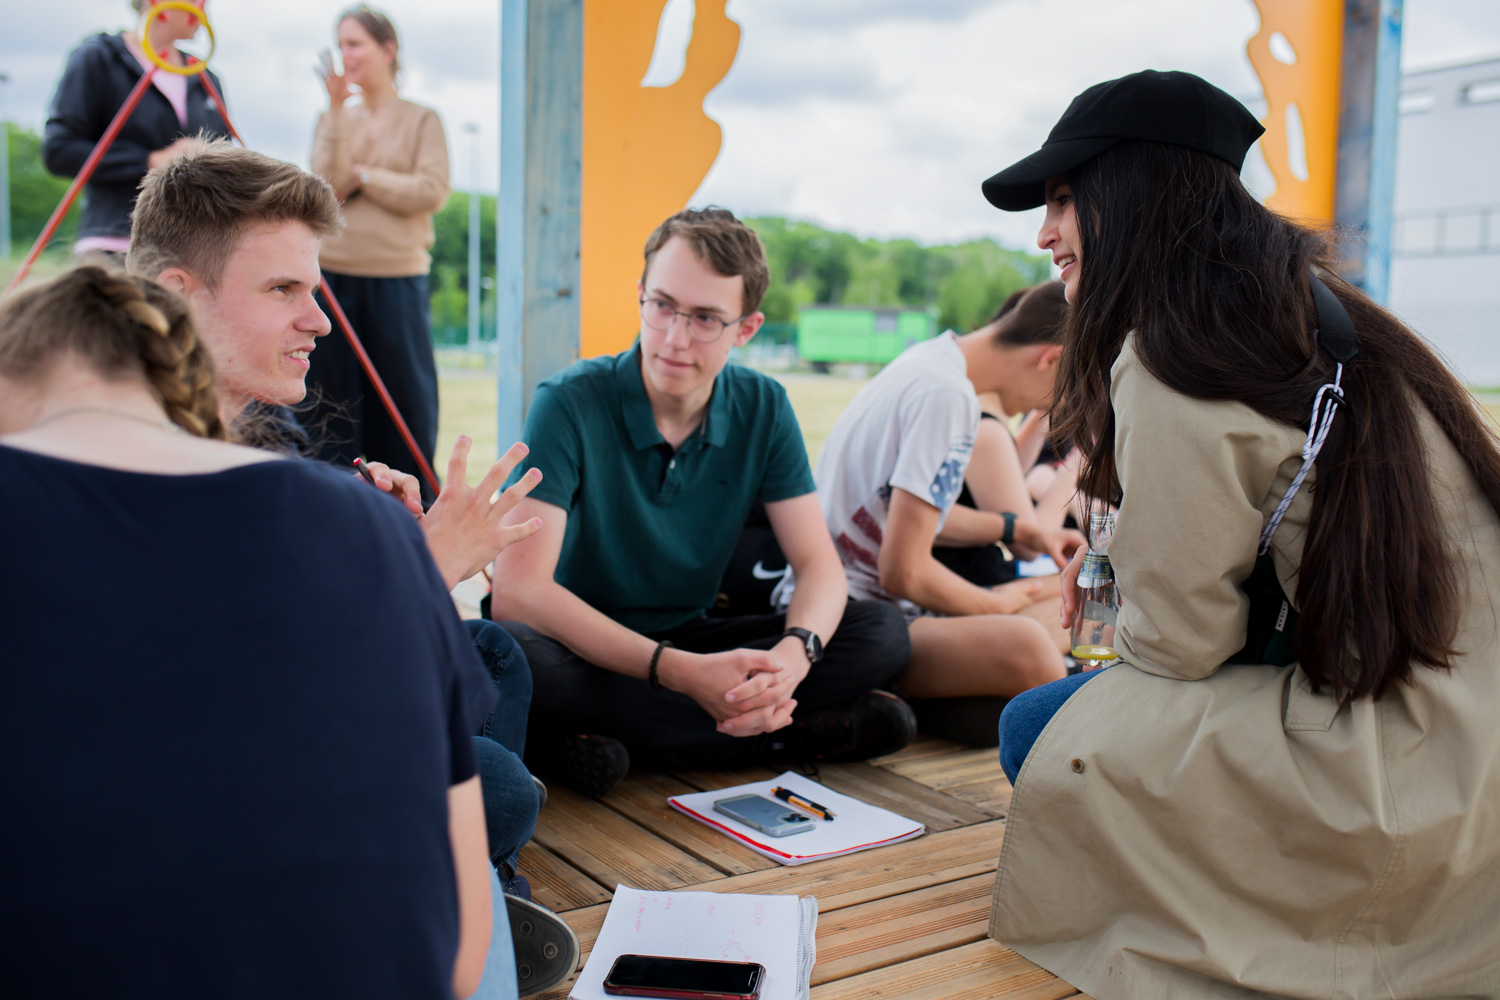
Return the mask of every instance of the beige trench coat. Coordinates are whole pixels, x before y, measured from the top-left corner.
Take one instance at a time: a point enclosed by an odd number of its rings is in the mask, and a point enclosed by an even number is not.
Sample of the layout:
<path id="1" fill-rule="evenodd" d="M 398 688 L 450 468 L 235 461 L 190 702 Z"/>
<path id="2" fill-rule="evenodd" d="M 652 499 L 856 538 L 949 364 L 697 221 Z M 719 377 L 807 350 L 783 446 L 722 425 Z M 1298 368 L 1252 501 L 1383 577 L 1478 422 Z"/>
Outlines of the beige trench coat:
<path id="1" fill-rule="evenodd" d="M 1299 466 L 1304 432 L 1269 421 L 1242 404 L 1197 401 L 1173 392 L 1147 373 L 1128 341 L 1112 372 L 1117 461 L 1124 497 L 1110 551 L 1124 600 L 1116 641 L 1123 662 L 1078 689 L 1044 730 L 1017 778 L 996 880 L 990 935 L 1095 998 L 1239 998 L 1268 995 L 1314 998 L 1500 997 L 1500 659 L 1496 596 L 1500 591 L 1500 522 L 1435 424 L 1424 416 L 1428 464 L 1465 588 L 1457 664 L 1449 674 L 1424 668 L 1379 703 L 1366 699 L 1346 707 L 1311 691 L 1299 667 L 1220 665 L 1244 644 L 1248 602 L 1237 586 L 1252 572 L 1259 534 Z M 1309 480 L 1273 540 L 1275 562 L 1288 594 L 1293 594 L 1311 502 Z"/>

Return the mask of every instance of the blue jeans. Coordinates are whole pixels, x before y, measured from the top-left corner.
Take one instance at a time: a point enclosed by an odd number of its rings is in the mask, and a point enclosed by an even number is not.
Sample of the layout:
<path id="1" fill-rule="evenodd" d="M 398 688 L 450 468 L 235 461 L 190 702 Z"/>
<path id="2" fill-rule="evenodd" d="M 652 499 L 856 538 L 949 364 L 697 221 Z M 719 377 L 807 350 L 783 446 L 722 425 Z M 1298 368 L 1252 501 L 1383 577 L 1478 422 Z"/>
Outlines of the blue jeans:
<path id="1" fill-rule="evenodd" d="M 518 1000 L 518 985 L 514 951 L 509 925 L 506 902 L 497 875 L 491 870 L 491 888 L 493 904 L 493 920 L 492 937 L 484 971 L 479 985 L 470 1000 Z"/>
<path id="2" fill-rule="evenodd" d="M 1003 770 L 1013 785 L 1027 756 L 1046 725 L 1074 692 L 1086 682 L 1102 674 L 1102 669 L 1072 675 L 1029 690 L 1011 699 L 1003 709 L 999 723 L 999 755 Z"/>
<path id="3" fill-rule="evenodd" d="M 496 864 L 514 865 L 520 848 L 532 837 L 539 812 L 539 802 L 534 782 L 521 759 L 524 750 L 532 687 L 530 668 L 522 650 L 505 630 L 489 620 L 466 621 L 477 652 L 490 672 L 499 696 L 495 707 L 473 740 L 478 774 L 480 778 L 491 857 Z"/>

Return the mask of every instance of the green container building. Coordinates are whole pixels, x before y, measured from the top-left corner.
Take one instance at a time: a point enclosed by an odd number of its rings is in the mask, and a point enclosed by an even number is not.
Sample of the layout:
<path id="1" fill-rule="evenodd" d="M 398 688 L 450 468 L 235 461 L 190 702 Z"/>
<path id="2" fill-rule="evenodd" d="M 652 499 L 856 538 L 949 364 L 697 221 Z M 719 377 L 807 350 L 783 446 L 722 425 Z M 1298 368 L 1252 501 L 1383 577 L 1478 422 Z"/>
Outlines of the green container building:
<path id="1" fill-rule="evenodd" d="M 801 359 L 820 365 L 836 362 L 851 362 L 884 365 L 912 344 L 935 336 L 937 332 L 937 310 L 933 308 L 890 308 L 823 306 L 807 306 L 800 311 L 797 327 L 797 348 Z"/>

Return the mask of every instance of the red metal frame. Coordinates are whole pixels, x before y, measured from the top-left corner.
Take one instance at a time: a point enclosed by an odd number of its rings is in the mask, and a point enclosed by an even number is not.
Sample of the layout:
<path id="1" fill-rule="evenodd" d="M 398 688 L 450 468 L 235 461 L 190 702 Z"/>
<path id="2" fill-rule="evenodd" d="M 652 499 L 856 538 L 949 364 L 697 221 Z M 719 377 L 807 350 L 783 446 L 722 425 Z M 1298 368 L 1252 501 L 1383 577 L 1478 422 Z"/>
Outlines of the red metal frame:
<path id="1" fill-rule="evenodd" d="M 100 160 L 140 101 L 158 68 L 153 66 L 146 70 L 97 144 L 7 288 L 8 293 L 20 284 L 52 237 L 79 192 L 91 176 Z M 322 280 L 321 291 L 337 323 L 411 454 L 422 477 L 434 495 L 440 494 L 442 488 L 432 467 L 421 450 L 364 347 L 326 281 Z M 225 102 L 206 70 L 198 76 L 205 90 L 216 106 L 230 133 L 242 146 L 247 145 L 232 124 Z"/>
<path id="2" fill-rule="evenodd" d="M 138 105 L 158 69 L 153 65 L 143 75 L 128 96 L 87 159 L 30 250 L 27 256 L 7 287 L 6 292 L 14 290 L 26 276 L 52 237 L 78 195 L 125 123 Z"/>

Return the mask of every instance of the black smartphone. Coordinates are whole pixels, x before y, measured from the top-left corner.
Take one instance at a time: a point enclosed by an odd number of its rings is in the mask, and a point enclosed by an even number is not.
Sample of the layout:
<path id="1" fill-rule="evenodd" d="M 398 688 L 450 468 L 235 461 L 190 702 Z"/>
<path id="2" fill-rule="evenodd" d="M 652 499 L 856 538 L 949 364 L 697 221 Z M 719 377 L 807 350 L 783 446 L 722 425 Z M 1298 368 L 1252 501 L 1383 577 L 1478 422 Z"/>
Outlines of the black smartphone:
<path id="1" fill-rule="evenodd" d="M 605 993 L 613 995 L 665 998 L 672 1000 L 754 1000 L 758 998 L 765 973 L 764 967 L 757 963 L 688 959 L 657 956 L 626 954 L 618 957 L 603 983 Z"/>

